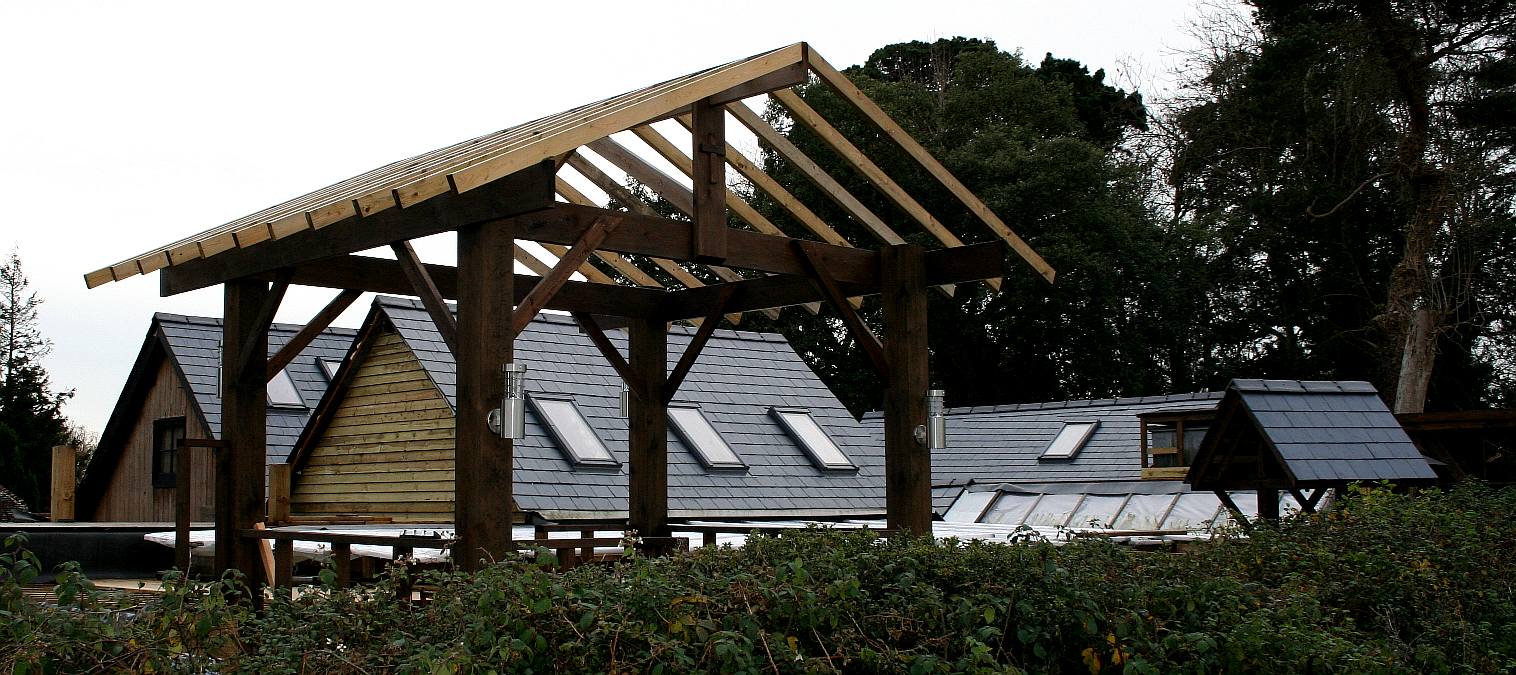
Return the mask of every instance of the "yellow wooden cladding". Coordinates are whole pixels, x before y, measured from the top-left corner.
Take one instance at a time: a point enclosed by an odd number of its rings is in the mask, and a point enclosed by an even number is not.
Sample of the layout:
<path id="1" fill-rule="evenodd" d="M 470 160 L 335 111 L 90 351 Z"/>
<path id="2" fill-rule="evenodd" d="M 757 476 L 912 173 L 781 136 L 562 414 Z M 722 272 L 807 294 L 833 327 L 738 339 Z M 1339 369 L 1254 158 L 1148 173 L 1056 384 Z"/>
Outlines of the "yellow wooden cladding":
<path id="1" fill-rule="evenodd" d="M 291 493 L 291 513 L 296 516 L 327 516 L 345 514 L 388 517 L 398 522 L 450 522 L 453 508 L 453 478 L 454 418 L 451 408 L 427 376 L 418 360 L 396 333 L 388 330 L 378 333 L 357 357 L 357 367 L 305 461 Z"/>

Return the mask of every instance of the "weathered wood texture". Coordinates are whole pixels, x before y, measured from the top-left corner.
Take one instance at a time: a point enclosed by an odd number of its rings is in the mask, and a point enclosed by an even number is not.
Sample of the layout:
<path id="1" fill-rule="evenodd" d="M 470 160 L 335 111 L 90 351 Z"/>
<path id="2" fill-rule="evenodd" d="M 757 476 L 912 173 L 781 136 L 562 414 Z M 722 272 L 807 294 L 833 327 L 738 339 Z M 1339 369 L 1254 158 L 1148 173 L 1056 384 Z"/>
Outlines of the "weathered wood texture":
<path id="1" fill-rule="evenodd" d="M 489 431 L 487 412 L 498 407 L 503 393 L 502 366 L 513 360 L 513 263 L 514 229 L 511 223 L 469 226 L 458 231 L 458 312 L 459 346 L 455 354 L 457 369 L 455 435 L 456 481 L 455 485 L 454 526 L 459 540 L 453 557 L 464 570 L 476 570 L 482 561 L 501 559 L 514 549 L 511 542 L 513 471 L 513 442 Z"/>
<path id="2" fill-rule="evenodd" d="M 154 380 L 135 415 L 135 421 L 110 479 L 92 512 L 78 514 L 81 518 L 101 522 L 167 522 L 174 520 L 176 491 L 173 487 L 153 488 L 154 420 L 183 417 L 186 421 L 186 438 L 208 438 L 209 433 L 191 407 L 190 394 L 168 360 L 160 360 Z M 191 478 L 192 512 L 194 520 L 209 521 L 214 515 L 213 459 L 208 448 L 192 448 L 194 472 Z"/>
<path id="3" fill-rule="evenodd" d="M 224 283 L 224 309 L 222 348 L 222 438 L 226 443 L 217 482 L 216 570 L 238 569 L 247 582 L 256 586 L 264 571 L 258 548 L 238 538 L 236 532 L 262 522 L 265 516 L 266 408 L 266 365 L 268 321 L 273 314 L 266 309 L 271 292 L 267 284 L 258 280 L 240 279 Z M 257 360 L 247 360 L 246 354 L 259 354 Z"/>
<path id="4" fill-rule="evenodd" d="M 66 522 L 73 521 L 75 516 L 75 493 L 77 450 L 71 446 L 61 445 L 52 448 L 50 505 L 49 509 L 50 519 L 55 522 Z"/>
<path id="5" fill-rule="evenodd" d="M 453 515 L 453 440 L 455 431 L 452 411 L 401 338 L 391 330 L 380 332 L 356 358 L 356 370 L 333 414 L 309 452 L 290 493 L 290 513 L 295 516 L 354 514 L 388 517 L 397 522 L 451 522 Z"/>
<path id="6" fill-rule="evenodd" d="M 648 394 L 633 397 L 630 405 L 628 487 L 629 509 L 628 527 L 643 536 L 665 536 L 669 535 L 668 514 L 667 408 L 661 395 L 665 388 L 667 361 L 667 340 L 666 325 L 660 319 L 632 318 L 629 328 L 629 367 L 637 381 L 632 389 Z"/>
<path id="7" fill-rule="evenodd" d="M 932 520 L 930 451 L 914 437 L 916 428 L 927 423 L 925 395 L 928 387 L 927 305 L 923 251 L 917 244 L 882 247 L 880 264 L 883 286 L 881 297 L 884 322 L 884 345 L 889 367 L 884 399 L 885 449 L 885 476 L 887 527 L 893 530 L 908 530 L 916 534 L 931 534 Z"/>

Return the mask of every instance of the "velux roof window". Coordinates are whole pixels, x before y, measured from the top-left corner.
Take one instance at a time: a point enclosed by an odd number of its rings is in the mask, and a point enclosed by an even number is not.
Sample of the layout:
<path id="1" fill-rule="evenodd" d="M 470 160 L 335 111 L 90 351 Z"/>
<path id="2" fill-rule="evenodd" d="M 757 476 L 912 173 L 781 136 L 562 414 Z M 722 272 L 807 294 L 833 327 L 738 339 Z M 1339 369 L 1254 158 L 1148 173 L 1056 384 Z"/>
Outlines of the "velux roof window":
<path id="1" fill-rule="evenodd" d="M 698 407 L 690 405 L 671 405 L 667 409 L 668 417 L 677 434 L 707 468 L 716 469 L 745 469 L 746 465 L 742 460 L 711 424 Z"/>
<path id="2" fill-rule="evenodd" d="M 829 470 L 849 470 L 857 468 L 842 450 L 826 433 L 805 409 L 794 409 L 774 408 L 771 412 L 799 444 L 818 468 Z"/>
<path id="3" fill-rule="evenodd" d="M 591 467 L 614 467 L 620 464 L 569 397 L 556 397 L 533 394 L 529 398 L 539 418 L 552 434 L 560 448 L 573 465 Z"/>
<path id="4" fill-rule="evenodd" d="M 281 370 L 274 378 L 268 381 L 266 389 L 268 406 L 278 408 L 304 408 L 305 405 L 287 370 Z"/>
<path id="5" fill-rule="evenodd" d="M 1049 445 L 1038 459 L 1073 459 L 1088 440 L 1098 425 L 1096 421 L 1086 422 L 1066 422 Z"/>

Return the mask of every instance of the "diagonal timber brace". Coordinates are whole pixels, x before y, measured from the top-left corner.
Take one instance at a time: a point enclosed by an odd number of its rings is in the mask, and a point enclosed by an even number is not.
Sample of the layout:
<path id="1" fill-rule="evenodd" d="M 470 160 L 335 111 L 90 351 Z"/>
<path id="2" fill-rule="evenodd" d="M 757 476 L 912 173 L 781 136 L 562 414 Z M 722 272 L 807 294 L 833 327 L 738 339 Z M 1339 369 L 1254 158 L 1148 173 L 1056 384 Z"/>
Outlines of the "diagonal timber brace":
<path id="1" fill-rule="evenodd" d="M 729 284 L 718 285 L 718 296 L 711 306 L 699 327 L 673 370 L 665 381 L 662 396 L 664 405 L 673 400 L 683 380 L 688 374 L 719 323 L 722 314 L 734 290 Z"/>
<path id="2" fill-rule="evenodd" d="M 609 216 L 596 219 L 548 273 L 542 277 L 515 309 L 512 320 L 513 334 L 520 334 L 543 307 L 563 286 L 569 278 L 590 256 L 605 239 L 621 222 L 620 217 Z"/>
<path id="3" fill-rule="evenodd" d="M 270 326 L 295 273 L 295 269 L 286 267 L 276 271 L 268 293 L 259 307 L 254 323 L 265 335 Z M 268 355 L 262 353 L 252 344 L 247 344 L 238 356 L 239 372 L 247 372 Z"/>
<path id="4" fill-rule="evenodd" d="M 458 334 L 458 326 L 456 320 L 434 281 L 423 265 L 409 241 L 391 243 L 392 249 L 415 293 L 419 297 L 449 349 L 451 353 L 457 354 Z"/>
<path id="5" fill-rule="evenodd" d="M 362 295 L 362 290 L 344 289 L 334 298 L 293 337 L 268 360 L 266 380 L 270 380 L 282 370 L 343 312 Z"/>
<path id="6" fill-rule="evenodd" d="M 573 312 L 572 315 L 592 342 L 629 387 L 633 395 L 644 401 L 649 400 L 652 392 L 646 391 L 641 379 L 637 378 L 628 361 L 610 340 L 593 316 L 582 312 Z"/>
<path id="7" fill-rule="evenodd" d="M 823 294 L 828 302 L 839 315 L 849 332 L 864 350 L 880 379 L 888 381 L 890 367 L 883 344 L 858 314 L 819 259 L 814 250 L 819 244 L 803 240 L 795 240 L 792 245 L 807 268 L 807 275 Z"/>

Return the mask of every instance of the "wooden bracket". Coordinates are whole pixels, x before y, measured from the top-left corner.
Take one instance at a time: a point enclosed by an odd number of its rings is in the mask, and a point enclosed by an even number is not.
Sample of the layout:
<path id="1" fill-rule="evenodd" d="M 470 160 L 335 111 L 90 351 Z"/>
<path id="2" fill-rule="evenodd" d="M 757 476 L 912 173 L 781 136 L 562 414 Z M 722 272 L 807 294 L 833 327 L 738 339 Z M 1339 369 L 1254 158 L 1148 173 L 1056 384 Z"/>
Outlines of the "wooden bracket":
<path id="1" fill-rule="evenodd" d="M 574 272 L 583 264 L 605 239 L 621 222 L 620 217 L 609 216 L 596 219 L 547 274 L 543 276 L 514 310 L 512 321 L 513 334 L 519 335 L 546 304 L 563 286 Z"/>
<path id="2" fill-rule="evenodd" d="M 827 272 L 816 249 L 818 245 L 808 241 L 796 239 L 791 243 L 806 268 L 807 275 L 815 286 L 822 292 L 826 300 L 840 316 L 849 332 L 864 350 L 881 380 L 888 380 L 890 365 L 881 341 L 863 321 L 836 282 Z"/>
<path id="3" fill-rule="evenodd" d="M 295 273 L 294 267 L 286 267 L 278 270 L 263 303 L 259 308 L 255 320 L 258 331 L 266 334 Z M 227 374 L 232 377 L 240 377 L 245 373 L 250 373 L 255 366 L 260 364 L 267 355 L 260 353 L 254 353 L 250 342 L 238 356 L 238 374 Z"/>
<path id="4" fill-rule="evenodd" d="M 712 303 L 702 322 L 673 370 L 665 381 L 662 394 L 662 400 L 664 405 L 673 400 L 680 386 L 715 330 L 734 290 L 731 286 L 723 284 L 715 302 Z"/>
<path id="5" fill-rule="evenodd" d="M 343 312 L 362 295 L 362 291 L 354 289 L 344 289 L 320 311 L 293 337 L 270 358 L 267 365 L 266 381 L 271 380 L 281 371 Z"/>
<path id="6" fill-rule="evenodd" d="M 1225 507 L 1245 530 L 1251 530 L 1252 524 L 1247 517 L 1232 499 L 1229 494 L 1224 490 L 1215 490 L 1214 492 Z"/>
<path id="7" fill-rule="evenodd" d="M 1316 513 L 1317 508 L 1322 497 L 1326 494 L 1327 488 L 1318 488 L 1307 498 L 1298 488 L 1290 488 L 1291 494 L 1301 506 L 1302 510 L 1306 513 Z"/>
<path id="8" fill-rule="evenodd" d="M 633 395 L 640 400 L 650 400 L 650 392 L 645 391 L 641 381 L 635 374 L 627 360 L 609 339 L 592 316 L 582 312 L 570 313 L 592 342 L 629 387 Z"/>
<path id="9" fill-rule="evenodd" d="M 409 241 L 391 243 L 391 248 L 413 289 L 422 302 L 451 353 L 456 355 L 458 329 L 457 322 L 437 286 L 421 262 Z"/>

